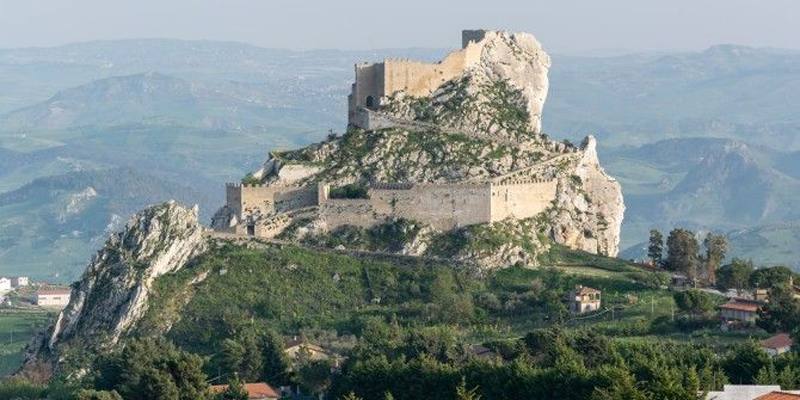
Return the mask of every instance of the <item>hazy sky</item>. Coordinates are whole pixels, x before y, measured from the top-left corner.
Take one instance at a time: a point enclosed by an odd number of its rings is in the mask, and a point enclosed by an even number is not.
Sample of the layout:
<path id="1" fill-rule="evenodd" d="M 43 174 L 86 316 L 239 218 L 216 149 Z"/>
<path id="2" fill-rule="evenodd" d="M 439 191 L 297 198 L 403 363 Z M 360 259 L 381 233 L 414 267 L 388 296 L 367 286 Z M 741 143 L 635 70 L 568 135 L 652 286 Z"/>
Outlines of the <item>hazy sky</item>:
<path id="1" fill-rule="evenodd" d="M 467 0 L 451 1 L 421 0 L 373 1 L 345 0 L 0 0 L 0 47 L 45 46 L 88 40 L 153 37 L 242 41 L 266 47 L 293 48 L 341 48 L 354 49 L 400 47 L 458 47 L 461 28 L 487 27 L 534 32 L 548 50 L 559 52 L 583 52 L 593 50 L 701 49 L 713 44 L 727 43 L 800 49 L 800 0 L 590 0 L 580 1 L 558 0 Z"/>

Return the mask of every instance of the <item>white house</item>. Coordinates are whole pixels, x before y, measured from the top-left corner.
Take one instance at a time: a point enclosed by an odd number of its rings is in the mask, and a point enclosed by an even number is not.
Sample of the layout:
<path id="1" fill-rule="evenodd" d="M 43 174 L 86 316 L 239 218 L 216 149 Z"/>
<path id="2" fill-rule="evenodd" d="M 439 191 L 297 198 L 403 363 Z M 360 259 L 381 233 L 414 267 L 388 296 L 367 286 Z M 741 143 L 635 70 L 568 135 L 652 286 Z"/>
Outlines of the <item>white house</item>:
<path id="1" fill-rule="evenodd" d="M 3 294 L 7 292 L 11 291 L 12 287 L 11 280 L 8 278 L 4 277 L 0 277 L 0 294 Z"/>
<path id="2" fill-rule="evenodd" d="M 774 385 L 724 385 L 723 391 L 715 391 L 709 392 L 706 396 L 705 400 L 770 400 L 797 399 L 799 391 L 783 391 L 780 386 Z"/>
<path id="3" fill-rule="evenodd" d="M 49 289 L 41 289 L 36 292 L 36 305 L 43 307 L 64 308 L 69 303 L 71 292 L 70 288 L 51 288 Z"/>

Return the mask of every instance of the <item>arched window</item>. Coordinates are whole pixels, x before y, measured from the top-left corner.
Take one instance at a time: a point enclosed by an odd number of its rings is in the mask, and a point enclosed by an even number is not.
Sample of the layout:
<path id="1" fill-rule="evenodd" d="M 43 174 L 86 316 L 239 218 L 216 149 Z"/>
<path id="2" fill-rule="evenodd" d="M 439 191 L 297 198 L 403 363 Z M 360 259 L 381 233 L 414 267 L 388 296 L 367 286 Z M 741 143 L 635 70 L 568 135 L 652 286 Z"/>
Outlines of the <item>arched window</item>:
<path id="1" fill-rule="evenodd" d="M 366 107 L 369 108 L 374 108 L 375 106 L 374 102 L 375 104 L 374 98 L 373 96 L 367 96 L 365 102 Z"/>

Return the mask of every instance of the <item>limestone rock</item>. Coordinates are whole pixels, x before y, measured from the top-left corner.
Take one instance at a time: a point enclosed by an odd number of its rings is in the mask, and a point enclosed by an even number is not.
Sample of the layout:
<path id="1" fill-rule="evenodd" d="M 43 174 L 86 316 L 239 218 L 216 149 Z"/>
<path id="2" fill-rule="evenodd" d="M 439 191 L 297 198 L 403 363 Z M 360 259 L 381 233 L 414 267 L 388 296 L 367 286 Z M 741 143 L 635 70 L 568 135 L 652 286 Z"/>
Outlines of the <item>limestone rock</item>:
<path id="1" fill-rule="evenodd" d="M 39 345 L 38 351 L 33 357 L 40 357 L 48 353 L 57 354 L 59 347 L 69 343 L 91 343 L 99 348 L 113 345 L 144 315 L 152 282 L 159 276 L 176 271 L 184 267 L 188 261 L 205 250 L 204 229 L 198 221 L 198 207 L 188 208 L 171 201 L 144 210 L 132 217 L 122 232 L 112 235 L 101 250 L 94 256 L 80 280 L 73 285 L 70 303 L 60 314 L 49 332 L 49 339 Z"/>

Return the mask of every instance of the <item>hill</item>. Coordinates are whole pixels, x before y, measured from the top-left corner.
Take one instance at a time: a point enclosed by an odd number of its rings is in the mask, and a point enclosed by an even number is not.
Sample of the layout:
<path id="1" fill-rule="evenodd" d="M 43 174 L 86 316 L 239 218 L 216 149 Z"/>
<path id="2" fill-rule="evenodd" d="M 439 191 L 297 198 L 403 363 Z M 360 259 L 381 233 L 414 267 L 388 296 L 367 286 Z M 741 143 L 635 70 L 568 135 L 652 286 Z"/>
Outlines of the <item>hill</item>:
<path id="1" fill-rule="evenodd" d="M 177 198 L 191 203 L 198 202 L 208 209 L 218 199 L 210 198 L 192 188 L 123 168 L 98 170 L 76 171 L 36 179 L 18 189 L 0 194 L 0 263 L 0 275 L 29 275 L 35 279 L 45 279 L 51 281 L 71 281 L 78 277 L 78 272 L 95 249 L 111 233 L 123 226 L 128 217 L 142 207 L 159 202 L 166 198 Z"/>

